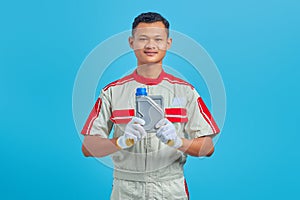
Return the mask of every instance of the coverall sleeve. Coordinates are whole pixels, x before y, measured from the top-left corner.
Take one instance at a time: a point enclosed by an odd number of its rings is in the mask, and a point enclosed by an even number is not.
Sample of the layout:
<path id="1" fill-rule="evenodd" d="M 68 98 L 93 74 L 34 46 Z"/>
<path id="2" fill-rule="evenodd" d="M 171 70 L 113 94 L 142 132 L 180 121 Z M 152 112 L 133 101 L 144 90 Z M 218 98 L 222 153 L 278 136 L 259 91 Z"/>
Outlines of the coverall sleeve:
<path id="1" fill-rule="evenodd" d="M 111 113 L 110 99 L 109 90 L 104 91 L 102 89 L 101 93 L 96 102 L 90 113 L 88 118 L 81 132 L 81 134 L 86 135 L 97 135 L 103 138 L 108 138 L 109 135 L 112 128 L 113 124 L 110 119 Z"/>
<path id="2" fill-rule="evenodd" d="M 220 131 L 215 121 L 207 107 L 202 99 L 195 89 L 192 89 L 189 94 L 189 98 L 188 102 L 187 107 L 188 122 L 185 125 L 184 131 L 188 134 L 191 139 L 209 135 L 213 136 L 219 133 Z"/>

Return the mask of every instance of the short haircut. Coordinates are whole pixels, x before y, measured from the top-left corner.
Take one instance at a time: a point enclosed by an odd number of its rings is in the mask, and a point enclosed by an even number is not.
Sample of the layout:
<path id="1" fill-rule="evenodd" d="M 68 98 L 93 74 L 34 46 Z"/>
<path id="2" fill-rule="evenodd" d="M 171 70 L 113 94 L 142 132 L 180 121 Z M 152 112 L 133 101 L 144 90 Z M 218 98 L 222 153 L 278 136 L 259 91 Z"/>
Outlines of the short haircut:
<path id="1" fill-rule="evenodd" d="M 162 22 L 164 25 L 167 31 L 168 37 L 169 35 L 169 27 L 170 25 L 168 21 L 162 16 L 158 13 L 152 12 L 146 12 L 148 13 L 143 13 L 139 15 L 135 18 L 133 23 L 132 24 L 132 35 L 134 34 L 134 30 L 138 25 L 139 23 L 144 22 L 142 23 L 147 23 Z"/>

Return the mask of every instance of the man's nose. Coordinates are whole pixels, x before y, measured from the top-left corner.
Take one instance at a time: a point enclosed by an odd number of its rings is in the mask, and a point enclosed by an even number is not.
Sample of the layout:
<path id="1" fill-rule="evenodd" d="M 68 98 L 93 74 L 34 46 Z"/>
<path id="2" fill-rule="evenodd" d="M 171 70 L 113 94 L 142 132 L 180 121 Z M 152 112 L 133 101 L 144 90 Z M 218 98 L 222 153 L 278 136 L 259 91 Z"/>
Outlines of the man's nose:
<path id="1" fill-rule="evenodd" d="M 156 47 L 156 44 L 154 40 L 153 39 L 149 39 L 146 44 L 145 47 L 146 48 L 151 48 L 152 49 Z"/>

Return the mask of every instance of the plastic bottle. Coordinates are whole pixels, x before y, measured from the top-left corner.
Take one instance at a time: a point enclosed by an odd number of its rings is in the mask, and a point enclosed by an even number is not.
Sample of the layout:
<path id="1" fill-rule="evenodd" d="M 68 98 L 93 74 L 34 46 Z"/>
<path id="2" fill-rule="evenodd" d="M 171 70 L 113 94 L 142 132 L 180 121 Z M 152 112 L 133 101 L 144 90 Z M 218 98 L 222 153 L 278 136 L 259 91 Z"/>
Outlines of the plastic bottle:
<path id="1" fill-rule="evenodd" d="M 146 88 L 137 88 L 136 91 L 136 116 L 145 120 L 145 125 L 143 126 L 146 131 L 149 132 L 155 132 L 156 130 L 155 126 L 157 122 L 164 118 L 163 99 L 163 97 L 159 95 L 154 95 L 148 96 L 147 93 Z"/>

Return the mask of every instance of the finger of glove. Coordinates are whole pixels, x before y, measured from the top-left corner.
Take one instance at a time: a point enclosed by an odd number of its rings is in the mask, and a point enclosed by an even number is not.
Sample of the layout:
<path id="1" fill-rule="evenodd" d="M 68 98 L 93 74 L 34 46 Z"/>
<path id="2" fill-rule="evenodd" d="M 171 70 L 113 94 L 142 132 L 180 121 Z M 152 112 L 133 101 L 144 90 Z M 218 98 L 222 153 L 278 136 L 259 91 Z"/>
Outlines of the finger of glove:
<path id="1" fill-rule="evenodd" d="M 144 125 L 145 123 L 146 122 L 142 119 L 137 117 L 133 117 L 130 123 L 135 124 L 137 124 Z"/>
<path id="2" fill-rule="evenodd" d="M 168 140 L 172 140 L 176 139 L 177 135 L 175 131 L 171 129 L 168 129 L 168 130 L 164 132 L 165 139 L 166 137 Z"/>
<path id="3" fill-rule="evenodd" d="M 175 135 L 172 130 L 166 129 L 165 131 L 160 134 L 160 138 L 165 141 L 166 140 L 172 140 L 176 137 L 173 135 Z"/>
<path id="4" fill-rule="evenodd" d="M 166 137 L 165 136 L 165 135 L 161 135 L 163 136 L 159 139 L 164 143 L 166 143 L 170 140 Z"/>
<path id="5" fill-rule="evenodd" d="M 167 133 L 170 132 L 168 130 L 164 130 L 159 133 L 161 134 L 156 134 L 156 135 L 159 139 L 160 140 L 164 143 L 167 143 L 172 137 L 169 136 L 171 135 Z"/>
<path id="6" fill-rule="evenodd" d="M 162 135 L 156 135 L 158 139 L 164 143 L 165 143 L 166 139 L 164 135 L 165 134 L 160 134 Z"/>
<path id="7" fill-rule="evenodd" d="M 159 128 L 167 124 L 168 122 L 169 121 L 165 118 L 161 119 L 155 126 L 155 128 Z"/>
<path id="8" fill-rule="evenodd" d="M 157 131 L 156 135 L 158 136 L 156 137 L 159 137 L 164 134 L 164 133 L 166 130 L 166 126 L 161 126 Z"/>
<path id="9" fill-rule="evenodd" d="M 139 124 L 134 124 L 132 125 L 133 129 L 134 129 L 139 132 L 141 138 L 145 137 L 147 133 L 146 132 L 144 128 Z"/>
<path id="10" fill-rule="evenodd" d="M 172 132 L 173 130 L 175 133 L 175 128 L 173 124 L 167 124 L 162 126 L 158 129 L 157 133 L 158 131 L 161 135 L 163 132 L 170 131 Z"/>
<path id="11" fill-rule="evenodd" d="M 137 140 L 140 140 L 141 139 L 141 135 L 139 131 L 134 129 L 130 132 L 137 137 Z"/>

